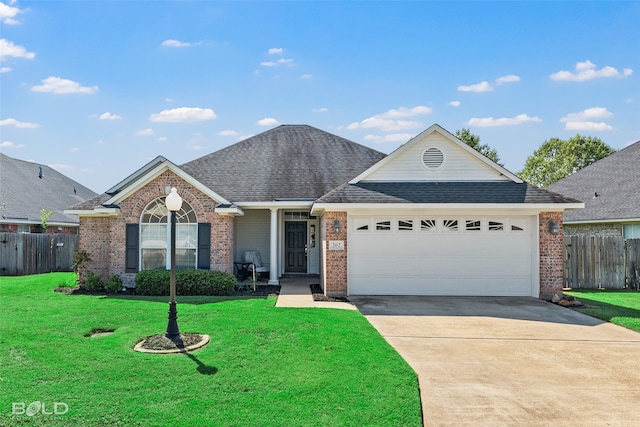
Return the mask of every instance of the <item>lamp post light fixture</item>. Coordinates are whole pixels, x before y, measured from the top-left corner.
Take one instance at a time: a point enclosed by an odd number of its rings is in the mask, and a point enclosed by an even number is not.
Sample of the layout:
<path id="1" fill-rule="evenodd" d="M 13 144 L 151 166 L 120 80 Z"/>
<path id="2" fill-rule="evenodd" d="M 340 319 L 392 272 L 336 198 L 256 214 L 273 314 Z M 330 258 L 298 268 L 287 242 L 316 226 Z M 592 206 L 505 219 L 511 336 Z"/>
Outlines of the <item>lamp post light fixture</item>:
<path id="1" fill-rule="evenodd" d="M 166 333 L 167 338 L 174 340 L 180 337 L 177 321 L 176 298 L 176 267 L 175 263 L 176 249 L 176 212 L 180 210 L 182 206 L 182 199 L 178 194 L 176 188 L 171 188 L 171 193 L 165 198 L 165 204 L 170 213 L 170 267 L 171 271 L 170 276 L 170 297 L 168 317 L 168 323 Z"/>

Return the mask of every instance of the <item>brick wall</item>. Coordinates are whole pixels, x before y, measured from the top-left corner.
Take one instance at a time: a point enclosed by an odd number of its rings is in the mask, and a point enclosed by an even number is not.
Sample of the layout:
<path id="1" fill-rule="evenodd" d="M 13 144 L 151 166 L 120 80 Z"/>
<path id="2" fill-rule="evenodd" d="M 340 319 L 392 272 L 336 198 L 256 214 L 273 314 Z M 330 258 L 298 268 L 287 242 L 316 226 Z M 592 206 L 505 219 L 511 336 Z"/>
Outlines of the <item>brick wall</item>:
<path id="1" fill-rule="evenodd" d="M 566 236 L 582 235 L 603 237 L 610 236 L 622 236 L 622 224 L 606 223 L 600 223 L 598 224 L 586 224 L 564 225 L 563 230 L 563 234 Z"/>
<path id="2" fill-rule="evenodd" d="M 166 186 L 176 187 L 183 200 L 191 205 L 196 214 L 198 222 L 206 222 L 211 223 L 211 246 L 210 269 L 233 273 L 233 217 L 217 215 L 214 211 L 216 202 L 170 171 L 166 171 L 159 176 L 121 202 L 121 210 L 119 215 L 108 217 L 81 217 L 80 236 L 80 248 L 89 252 L 93 261 L 88 269 L 104 278 L 116 273 L 122 278 L 125 286 L 133 286 L 135 273 L 125 273 L 125 235 L 127 223 L 139 223 L 143 211 L 148 204 L 157 198 L 166 196 Z"/>
<path id="3" fill-rule="evenodd" d="M 347 232 L 347 212 L 325 212 L 321 220 L 321 234 L 323 253 L 321 269 L 322 273 L 322 284 L 326 295 L 347 295 L 347 255 L 348 251 Z M 329 240 L 340 240 L 344 241 L 344 250 L 328 250 Z M 336 218 L 340 223 L 340 232 L 336 235 L 333 228 Z"/>
<path id="4" fill-rule="evenodd" d="M 563 243 L 562 220 L 562 212 L 541 212 L 539 215 L 539 255 L 540 299 L 550 300 L 553 294 L 562 294 L 563 282 Z M 548 231 L 550 219 L 554 221 L 560 226 L 560 232 L 555 236 Z"/>

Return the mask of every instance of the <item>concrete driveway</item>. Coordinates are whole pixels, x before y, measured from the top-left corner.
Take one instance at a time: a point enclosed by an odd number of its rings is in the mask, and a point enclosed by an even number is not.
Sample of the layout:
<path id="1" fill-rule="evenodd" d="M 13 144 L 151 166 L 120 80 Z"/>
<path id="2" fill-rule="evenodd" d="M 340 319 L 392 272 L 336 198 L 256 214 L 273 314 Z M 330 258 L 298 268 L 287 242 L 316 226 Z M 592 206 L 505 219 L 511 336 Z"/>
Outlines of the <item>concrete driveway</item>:
<path id="1" fill-rule="evenodd" d="M 640 426 L 640 334 L 534 298 L 458 297 L 349 297 L 370 322 L 416 371 L 420 384 L 425 426 L 505 426 L 555 426 L 562 425 L 585 426 Z"/>

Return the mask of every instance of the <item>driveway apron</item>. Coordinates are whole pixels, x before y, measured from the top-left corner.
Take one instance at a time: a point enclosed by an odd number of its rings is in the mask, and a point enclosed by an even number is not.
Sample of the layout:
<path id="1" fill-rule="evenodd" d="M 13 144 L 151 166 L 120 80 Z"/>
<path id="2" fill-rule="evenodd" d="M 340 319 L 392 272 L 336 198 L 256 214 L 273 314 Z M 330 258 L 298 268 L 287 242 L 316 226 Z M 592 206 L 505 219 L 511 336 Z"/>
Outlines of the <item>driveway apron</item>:
<path id="1" fill-rule="evenodd" d="M 640 334 L 559 306 L 533 298 L 501 297 L 474 297 L 358 296 L 349 298 L 369 321 L 415 370 L 419 379 L 424 426 L 640 426 Z"/>

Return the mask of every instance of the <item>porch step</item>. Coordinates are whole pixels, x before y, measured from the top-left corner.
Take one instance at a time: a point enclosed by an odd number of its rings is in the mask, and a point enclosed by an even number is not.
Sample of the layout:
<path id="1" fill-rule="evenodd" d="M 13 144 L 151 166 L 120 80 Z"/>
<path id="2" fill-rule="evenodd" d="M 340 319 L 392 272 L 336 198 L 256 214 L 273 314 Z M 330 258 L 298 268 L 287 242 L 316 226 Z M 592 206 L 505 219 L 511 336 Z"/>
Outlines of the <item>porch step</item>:
<path id="1" fill-rule="evenodd" d="M 319 279 L 319 274 L 315 274 L 295 273 L 286 273 L 281 276 L 282 279 Z"/>

